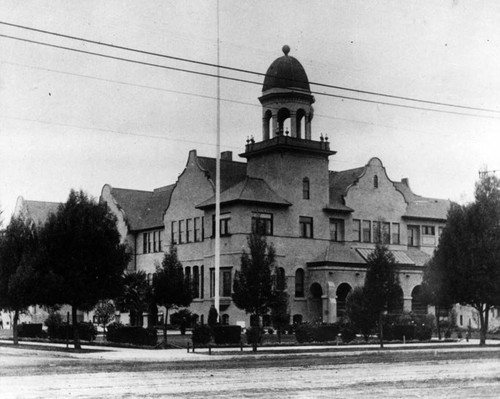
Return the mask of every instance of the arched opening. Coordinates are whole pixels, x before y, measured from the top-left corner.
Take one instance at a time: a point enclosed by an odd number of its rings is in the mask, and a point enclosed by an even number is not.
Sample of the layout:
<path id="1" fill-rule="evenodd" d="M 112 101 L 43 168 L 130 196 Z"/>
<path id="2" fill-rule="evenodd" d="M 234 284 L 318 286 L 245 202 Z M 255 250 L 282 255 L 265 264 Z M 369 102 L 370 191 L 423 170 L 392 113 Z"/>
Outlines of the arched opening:
<path id="1" fill-rule="evenodd" d="M 338 287 L 336 291 L 337 309 L 337 317 L 340 318 L 344 316 L 345 316 L 346 306 L 346 298 L 349 293 L 352 289 L 352 287 L 347 283 L 343 283 L 338 286 Z"/>
<path id="2" fill-rule="evenodd" d="M 290 132 L 290 112 L 287 108 L 283 108 L 278 111 L 278 130 L 277 135 L 281 135 L 285 134 L 286 131 Z"/>
<path id="3" fill-rule="evenodd" d="M 403 313 L 404 299 L 403 291 L 399 285 L 396 289 L 392 296 L 391 300 L 389 301 L 388 312 L 389 314 L 396 315 L 401 314 Z"/>
<path id="4" fill-rule="evenodd" d="M 229 315 L 227 314 L 223 314 L 221 317 L 221 321 L 222 325 L 229 325 Z"/>
<path id="5" fill-rule="evenodd" d="M 277 270 L 276 281 L 276 286 L 277 290 L 282 291 L 286 288 L 286 283 L 285 270 L 283 267 L 279 267 Z"/>
<path id="6" fill-rule="evenodd" d="M 306 114 L 304 110 L 303 109 L 299 109 L 296 114 L 296 137 L 301 139 L 304 134 L 305 136 L 305 130 Z"/>
<path id="7" fill-rule="evenodd" d="M 263 120 L 263 139 L 266 140 L 270 138 L 270 134 L 272 130 L 272 114 L 271 110 L 267 110 L 265 113 Z"/>
<path id="8" fill-rule="evenodd" d="M 321 285 L 318 283 L 313 283 L 310 288 L 310 309 L 311 317 L 312 321 L 318 322 L 322 322 L 322 312 L 323 314 L 322 305 L 322 299 L 323 291 Z"/>
<path id="9" fill-rule="evenodd" d="M 194 266 L 193 269 L 193 280 L 192 284 L 193 288 L 193 298 L 199 298 L 199 287 L 200 279 L 199 268 L 198 266 Z"/>
<path id="10" fill-rule="evenodd" d="M 304 270 L 300 268 L 296 270 L 295 277 L 295 297 L 304 297 Z"/>
<path id="11" fill-rule="evenodd" d="M 420 285 L 416 285 L 412 291 L 411 295 L 412 297 L 411 310 L 414 314 L 419 315 L 426 315 L 427 313 L 427 306 L 422 300 L 422 290 Z"/>
<path id="12" fill-rule="evenodd" d="M 186 278 L 191 279 L 191 267 L 187 266 L 185 269 L 185 277 L 188 277 Z"/>

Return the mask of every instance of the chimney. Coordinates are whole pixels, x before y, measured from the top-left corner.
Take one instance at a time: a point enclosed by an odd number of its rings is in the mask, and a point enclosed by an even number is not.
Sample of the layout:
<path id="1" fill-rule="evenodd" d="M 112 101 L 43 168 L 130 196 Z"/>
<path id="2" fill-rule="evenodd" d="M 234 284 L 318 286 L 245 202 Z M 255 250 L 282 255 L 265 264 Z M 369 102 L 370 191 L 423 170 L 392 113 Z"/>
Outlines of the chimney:
<path id="1" fill-rule="evenodd" d="M 225 151 L 221 152 L 221 160 L 230 161 L 232 161 L 232 151 Z"/>
<path id="2" fill-rule="evenodd" d="M 402 177 L 401 182 L 409 188 L 410 188 L 409 181 L 409 179 L 407 178 L 403 178 Z"/>

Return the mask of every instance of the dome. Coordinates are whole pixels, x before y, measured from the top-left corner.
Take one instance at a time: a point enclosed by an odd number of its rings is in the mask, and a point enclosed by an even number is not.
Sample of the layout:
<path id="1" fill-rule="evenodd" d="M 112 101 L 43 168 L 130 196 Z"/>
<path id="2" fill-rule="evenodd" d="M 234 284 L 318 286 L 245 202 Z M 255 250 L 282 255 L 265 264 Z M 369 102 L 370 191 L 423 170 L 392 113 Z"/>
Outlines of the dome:
<path id="1" fill-rule="evenodd" d="M 262 90 L 264 92 L 271 89 L 290 89 L 294 88 L 304 90 L 310 93 L 310 88 L 308 79 L 305 70 L 297 59 L 288 55 L 290 48 L 285 45 L 282 49 L 285 55 L 276 59 L 270 66 L 267 71 Z"/>

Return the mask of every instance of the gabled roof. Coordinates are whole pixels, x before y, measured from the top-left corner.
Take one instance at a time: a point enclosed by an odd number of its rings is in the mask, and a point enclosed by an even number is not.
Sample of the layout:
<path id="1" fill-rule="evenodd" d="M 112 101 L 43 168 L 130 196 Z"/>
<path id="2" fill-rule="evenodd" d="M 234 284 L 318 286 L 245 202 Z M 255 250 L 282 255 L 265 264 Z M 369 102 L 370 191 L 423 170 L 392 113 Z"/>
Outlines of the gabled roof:
<path id="1" fill-rule="evenodd" d="M 365 171 L 366 167 L 361 167 L 343 171 L 329 171 L 329 191 L 330 199 L 329 208 L 334 210 L 347 211 L 352 211 L 352 209 L 346 206 L 345 203 L 344 197 L 347 193 L 348 188 L 356 182 L 362 176 Z"/>
<path id="2" fill-rule="evenodd" d="M 394 182 L 395 187 L 402 193 L 407 203 L 408 203 L 406 211 L 402 218 L 413 219 L 446 220 L 448 211 L 451 205 L 451 201 L 439 199 L 423 197 L 415 194 L 412 192 L 407 182 L 401 181 L 403 182 Z"/>
<path id="3" fill-rule="evenodd" d="M 39 201 L 25 200 L 20 196 L 16 205 L 16 214 L 24 216 L 26 218 L 30 219 L 37 224 L 42 224 L 46 222 L 50 214 L 57 212 L 60 203 Z"/>
<path id="4" fill-rule="evenodd" d="M 221 171 L 220 169 L 221 181 L 221 192 L 241 181 L 246 177 L 246 170 L 247 164 L 243 162 L 238 162 L 230 160 L 221 159 L 220 163 Z M 216 159 L 207 157 L 197 156 L 198 163 L 205 172 L 208 178 L 210 178 L 215 184 L 216 174 Z"/>
<path id="5" fill-rule="evenodd" d="M 126 221 L 131 231 L 143 230 L 161 227 L 164 225 L 163 218 L 164 211 L 168 208 L 170 201 L 171 195 L 175 185 L 170 185 L 150 191 L 145 191 L 115 188 L 111 188 L 111 193 L 118 207 L 124 212 Z"/>
<path id="6" fill-rule="evenodd" d="M 249 177 L 247 176 L 244 180 L 239 182 L 233 186 L 226 190 L 221 192 L 221 197 L 220 204 L 227 204 L 235 202 L 257 203 L 274 206 L 289 206 L 292 204 L 274 192 L 270 186 L 262 179 Z M 215 206 L 215 195 L 209 199 L 198 205 L 196 207 L 202 209 Z"/>

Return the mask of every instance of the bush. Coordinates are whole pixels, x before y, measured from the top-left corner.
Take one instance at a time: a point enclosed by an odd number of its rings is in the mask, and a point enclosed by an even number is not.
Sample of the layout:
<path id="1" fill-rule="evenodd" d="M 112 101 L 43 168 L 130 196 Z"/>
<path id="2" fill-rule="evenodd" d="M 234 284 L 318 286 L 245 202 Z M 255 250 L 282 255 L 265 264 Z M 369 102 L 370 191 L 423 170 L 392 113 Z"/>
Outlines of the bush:
<path id="1" fill-rule="evenodd" d="M 205 345 L 209 343 L 211 338 L 211 328 L 206 325 L 198 325 L 193 329 L 192 336 L 192 341 L 194 345 Z"/>
<path id="2" fill-rule="evenodd" d="M 63 319 L 61 315 L 57 313 L 50 313 L 44 324 L 48 327 L 48 334 L 49 338 L 54 339 L 60 339 L 64 340 L 67 338 L 73 339 L 73 327 L 71 323 L 68 327 L 67 323 L 63 322 Z M 88 322 L 78 323 L 79 338 L 83 340 L 90 341 L 95 340 L 97 333 L 97 329 L 92 323 Z"/>
<path id="3" fill-rule="evenodd" d="M 125 343 L 142 346 L 155 346 L 157 343 L 157 333 L 156 329 L 128 326 L 124 326 L 118 323 L 113 323 L 108 326 L 107 340 L 111 342 L 120 343 Z"/>
<path id="4" fill-rule="evenodd" d="M 60 313 L 50 313 L 45 321 L 45 325 L 48 327 L 48 331 L 47 331 L 50 338 L 55 338 L 58 336 L 59 330 L 63 324 L 63 319 Z M 64 334 L 64 338 L 66 338 L 66 334 Z"/>
<path id="5" fill-rule="evenodd" d="M 239 344 L 241 341 L 241 330 L 242 330 L 240 326 L 233 326 L 217 325 L 212 327 L 212 333 L 214 340 L 215 344 Z"/>
<path id="6" fill-rule="evenodd" d="M 299 343 L 310 342 L 321 342 L 336 341 L 338 335 L 340 331 L 340 325 L 336 323 L 327 325 L 312 325 L 307 323 L 296 325 L 295 334 L 296 338 Z"/>
<path id="7" fill-rule="evenodd" d="M 251 327 L 246 330 L 247 344 L 252 344 L 255 338 L 257 339 L 257 343 L 260 344 L 262 343 L 262 334 L 264 333 L 264 329 L 260 327 Z"/>
<path id="8" fill-rule="evenodd" d="M 79 335 L 80 339 L 90 341 L 95 340 L 97 334 L 97 330 L 93 323 L 89 322 L 80 322 L 82 323 L 78 323 L 78 327 Z"/>
<path id="9" fill-rule="evenodd" d="M 432 326 L 424 324 L 422 324 L 417 326 L 416 331 L 416 338 L 421 341 L 427 341 L 431 339 L 432 337 Z"/>
<path id="10" fill-rule="evenodd" d="M 340 330 L 341 338 L 343 343 L 348 343 L 352 341 L 356 338 L 356 332 L 353 326 L 349 323 L 350 324 L 342 324 Z"/>
<path id="11" fill-rule="evenodd" d="M 42 337 L 43 333 L 42 334 L 42 329 L 43 325 L 41 323 L 39 324 L 27 324 L 23 323 L 23 324 L 18 325 L 18 337 L 35 338 Z"/>
<path id="12" fill-rule="evenodd" d="M 270 328 L 267 330 L 268 334 L 272 335 L 273 333 L 274 335 L 274 329 L 272 328 Z"/>
<path id="13" fill-rule="evenodd" d="M 180 327 L 184 325 L 186 328 L 190 328 L 194 327 L 198 319 L 198 315 L 194 314 L 190 311 L 186 309 L 182 309 L 177 312 L 173 313 L 170 317 L 170 324 L 174 326 Z"/>

